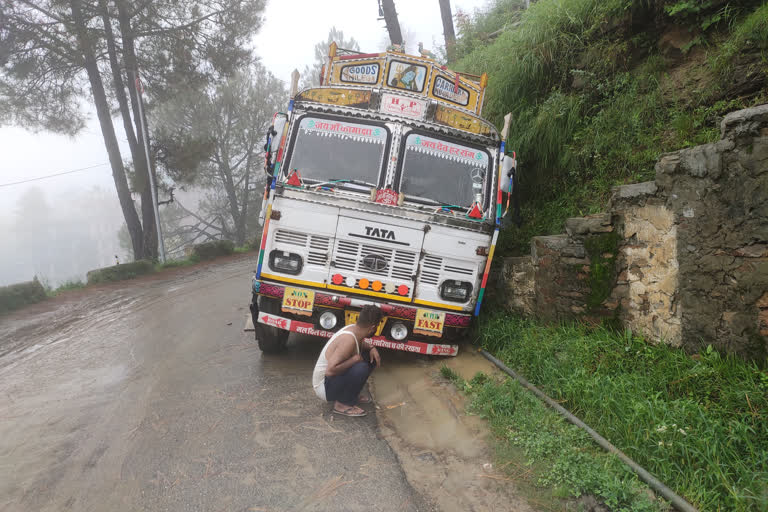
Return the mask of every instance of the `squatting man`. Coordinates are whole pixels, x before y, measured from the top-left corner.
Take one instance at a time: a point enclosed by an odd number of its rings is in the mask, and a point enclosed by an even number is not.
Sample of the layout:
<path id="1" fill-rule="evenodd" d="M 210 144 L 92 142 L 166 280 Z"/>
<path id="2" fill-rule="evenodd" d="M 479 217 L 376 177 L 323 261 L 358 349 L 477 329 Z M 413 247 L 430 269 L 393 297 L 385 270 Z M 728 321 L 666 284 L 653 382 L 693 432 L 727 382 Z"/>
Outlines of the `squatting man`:
<path id="1" fill-rule="evenodd" d="M 371 403 L 371 397 L 361 394 L 362 389 L 372 371 L 380 365 L 381 361 L 378 350 L 364 339 L 374 334 L 382 318 L 382 312 L 377 306 L 367 305 L 362 308 L 356 323 L 345 327 L 332 336 L 321 351 L 313 372 L 313 385 L 316 395 L 323 400 L 334 402 L 333 413 L 355 417 L 364 416 L 368 413 L 356 405 Z"/>

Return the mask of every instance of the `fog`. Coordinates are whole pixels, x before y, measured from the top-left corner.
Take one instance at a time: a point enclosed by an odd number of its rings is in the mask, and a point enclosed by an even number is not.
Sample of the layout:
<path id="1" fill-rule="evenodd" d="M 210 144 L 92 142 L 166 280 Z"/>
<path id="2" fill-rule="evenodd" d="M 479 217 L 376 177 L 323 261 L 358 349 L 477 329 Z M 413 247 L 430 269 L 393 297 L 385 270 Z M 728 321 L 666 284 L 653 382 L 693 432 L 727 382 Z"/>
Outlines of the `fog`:
<path id="1" fill-rule="evenodd" d="M 124 221 L 115 191 L 102 136 L 94 115 L 75 138 L 47 133 L 33 134 L 18 126 L 0 126 L 0 285 L 29 280 L 36 276 L 47 285 L 55 288 L 68 281 L 85 280 L 86 271 L 116 263 L 130 261 L 133 257 L 120 243 L 118 233 Z M 301 69 L 312 61 L 314 44 L 324 39 L 332 25 L 343 30 L 346 37 L 355 37 L 364 52 L 382 48 L 386 32 L 382 21 L 377 18 L 377 3 L 330 0 L 321 4 L 307 0 L 291 2 L 269 1 L 264 16 L 265 22 L 254 41 L 264 65 L 286 82 L 294 68 Z M 422 40 L 428 48 L 442 43 L 442 29 L 437 2 L 397 2 L 400 22 L 408 38 L 408 50 L 415 53 L 415 45 Z M 470 12 L 485 5 L 487 0 L 454 0 L 454 14 L 460 10 Z M 204 192 L 186 194 L 176 191 L 186 208 L 195 209 Z M 10 183 L 86 167 L 90 169 L 16 186 Z M 121 153 L 125 159 L 129 153 L 125 137 L 115 119 Z M 87 102 L 82 105 L 83 111 L 90 112 L 91 106 Z M 290 36 L 286 36 L 286 27 L 290 27 Z"/>
<path id="2" fill-rule="evenodd" d="M 12 207 L 3 209 L 7 212 L 0 219 L 0 232 L 3 242 L 0 246 L 0 285 L 30 280 L 36 276 L 46 285 L 56 287 L 68 281 L 85 281 L 86 271 L 114 264 L 116 255 L 121 261 L 127 261 L 128 255 L 120 246 L 117 234 L 123 222 L 122 213 L 114 190 L 96 186 L 80 191 L 70 191 L 53 195 L 35 185 L 27 188 Z"/>

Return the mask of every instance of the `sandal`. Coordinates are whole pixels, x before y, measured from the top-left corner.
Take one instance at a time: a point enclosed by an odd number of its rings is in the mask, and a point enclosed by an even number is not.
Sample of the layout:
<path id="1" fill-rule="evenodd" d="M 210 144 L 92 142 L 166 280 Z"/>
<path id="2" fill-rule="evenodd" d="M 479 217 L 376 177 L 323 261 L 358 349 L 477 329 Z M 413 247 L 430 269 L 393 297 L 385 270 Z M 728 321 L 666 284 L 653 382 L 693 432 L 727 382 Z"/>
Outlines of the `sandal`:
<path id="1" fill-rule="evenodd" d="M 359 417 L 366 416 L 367 412 L 355 406 L 350 406 L 342 410 L 338 410 L 334 407 L 332 410 L 333 413 L 345 416 L 354 417 Z M 357 409 L 361 412 L 352 412 Z"/>
<path id="2" fill-rule="evenodd" d="M 364 395 L 360 395 L 358 398 L 358 403 L 363 404 L 369 404 L 373 402 L 372 398 L 370 396 Z"/>

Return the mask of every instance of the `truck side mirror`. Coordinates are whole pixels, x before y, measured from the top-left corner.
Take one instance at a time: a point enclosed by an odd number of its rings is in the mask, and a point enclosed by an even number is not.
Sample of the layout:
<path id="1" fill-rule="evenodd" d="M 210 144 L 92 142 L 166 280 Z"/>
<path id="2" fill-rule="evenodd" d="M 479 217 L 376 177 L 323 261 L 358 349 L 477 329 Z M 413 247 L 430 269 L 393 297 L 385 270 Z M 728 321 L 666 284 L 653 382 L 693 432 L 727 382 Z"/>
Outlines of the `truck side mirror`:
<path id="1" fill-rule="evenodd" d="M 282 113 L 276 113 L 273 119 L 273 123 L 268 129 L 265 138 L 265 143 L 264 147 L 265 155 L 265 173 L 271 177 L 273 170 L 272 156 L 279 148 L 284 128 L 287 121 L 287 116 Z"/>
<path id="2" fill-rule="evenodd" d="M 499 188 L 506 193 L 511 193 L 510 184 L 511 182 L 514 187 L 514 177 L 516 170 L 516 159 L 512 156 L 504 155 L 502 162 L 502 171 L 499 183 Z"/>

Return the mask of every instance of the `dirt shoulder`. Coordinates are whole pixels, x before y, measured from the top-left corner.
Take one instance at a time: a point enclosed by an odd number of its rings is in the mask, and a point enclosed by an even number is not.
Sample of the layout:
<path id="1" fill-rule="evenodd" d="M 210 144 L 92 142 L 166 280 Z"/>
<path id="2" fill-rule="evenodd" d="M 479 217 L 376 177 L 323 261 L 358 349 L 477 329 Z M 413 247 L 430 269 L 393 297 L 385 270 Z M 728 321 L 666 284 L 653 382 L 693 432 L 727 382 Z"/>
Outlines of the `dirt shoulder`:
<path id="1" fill-rule="evenodd" d="M 465 346 L 456 358 L 415 359 L 412 355 L 385 354 L 383 365 L 374 373 L 372 387 L 377 405 L 377 414 L 382 434 L 397 455 L 409 482 L 414 488 L 436 504 L 439 510 L 449 512 L 500 510 L 527 512 L 535 510 L 517 484 L 496 468 L 489 430 L 484 420 L 465 413 L 465 400 L 450 382 L 440 377 L 439 368 L 444 364 L 469 380 L 479 371 L 489 374 L 496 374 L 496 369 L 486 360 Z"/>

